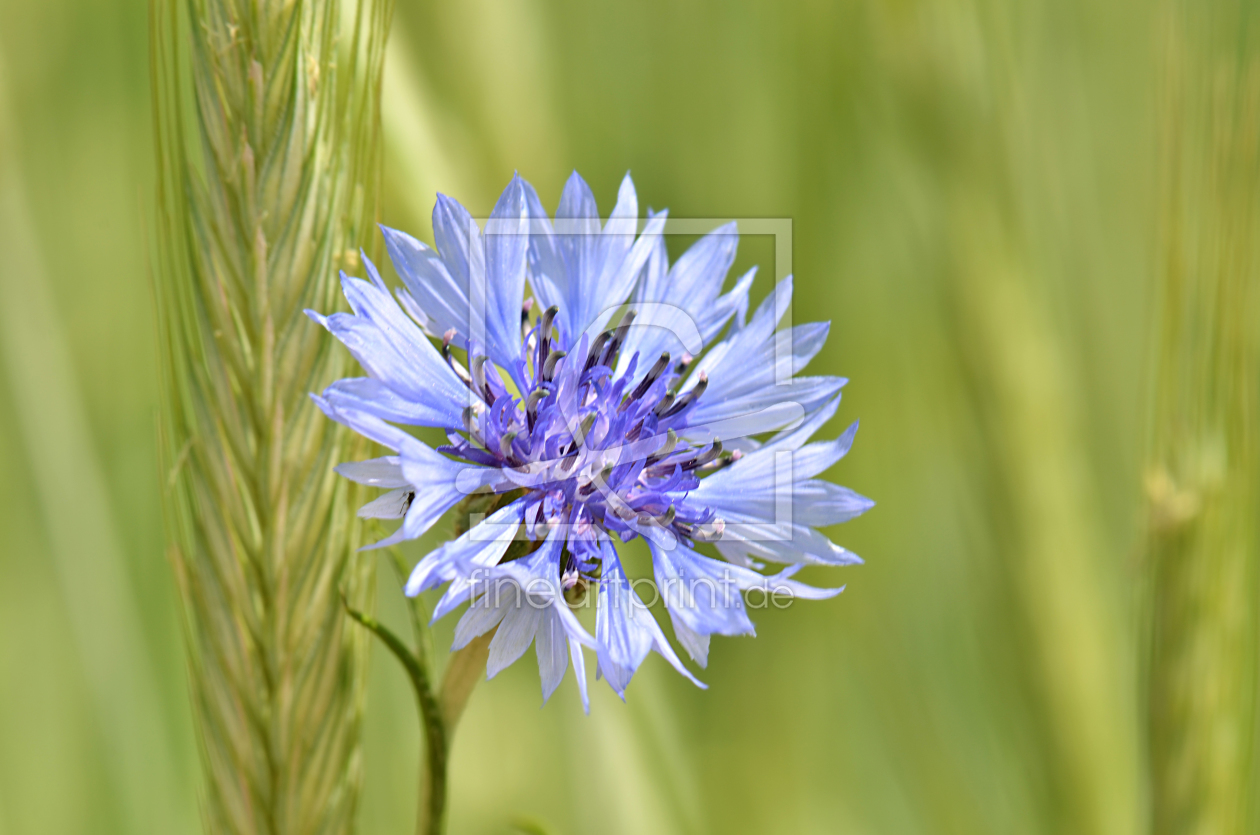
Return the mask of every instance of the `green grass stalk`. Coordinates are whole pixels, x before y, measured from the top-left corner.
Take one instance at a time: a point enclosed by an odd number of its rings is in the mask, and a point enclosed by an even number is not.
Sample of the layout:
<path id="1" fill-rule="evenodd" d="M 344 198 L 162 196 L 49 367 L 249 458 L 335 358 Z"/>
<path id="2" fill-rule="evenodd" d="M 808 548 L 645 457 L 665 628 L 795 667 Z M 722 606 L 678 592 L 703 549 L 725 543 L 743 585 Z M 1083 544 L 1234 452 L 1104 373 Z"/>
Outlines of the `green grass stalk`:
<path id="1" fill-rule="evenodd" d="M 353 523 L 358 491 L 331 471 L 336 462 L 364 456 L 363 445 L 315 410 L 306 394 L 351 371 L 349 356 L 301 313 L 302 309 L 338 307 L 337 271 L 360 272 L 357 250 L 374 240 L 380 157 L 379 88 L 392 0 L 243 3 L 236 0 L 152 0 L 151 61 L 159 178 L 157 293 L 163 370 L 162 452 L 169 477 L 166 506 L 171 557 L 184 605 L 193 697 L 205 772 L 204 812 L 207 831 L 218 833 L 339 833 L 352 831 L 361 779 L 360 730 L 370 636 L 342 614 L 342 595 L 358 610 L 371 610 L 374 591 L 373 560 L 354 554 L 361 528 Z"/>
<path id="2" fill-rule="evenodd" d="M 1260 772 L 1257 768 L 1257 664 L 1260 660 L 1260 238 L 1260 21 L 1243 4 L 1174 2 L 1165 9 L 1162 36 L 1160 267 L 1161 287 L 1152 440 L 1146 483 L 1148 503 L 1147 562 L 1149 589 L 1148 716 L 1152 829 L 1157 834 L 1255 832 L 1260 825 Z"/>

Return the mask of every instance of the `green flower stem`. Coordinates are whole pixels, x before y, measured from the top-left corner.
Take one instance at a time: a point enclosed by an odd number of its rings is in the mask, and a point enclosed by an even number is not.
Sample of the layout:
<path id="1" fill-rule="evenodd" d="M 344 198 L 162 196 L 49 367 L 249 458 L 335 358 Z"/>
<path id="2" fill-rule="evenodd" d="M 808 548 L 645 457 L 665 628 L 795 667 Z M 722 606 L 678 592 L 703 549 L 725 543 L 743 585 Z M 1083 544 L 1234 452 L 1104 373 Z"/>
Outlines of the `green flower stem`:
<path id="1" fill-rule="evenodd" d="M 422 790 L 416 830 L 419 835 L 436 835 L 442 832 L 445 826 L 447 771 L 449 744 L 448 726 L 433 686 L 428 665 L 388 628 L 373 618 L 354 609 L 343 596 L 343 604 L 348 615 L 376 635 L 404 667 L 415 693 L 426 740 L 427 766 L 422 781 Z"/>
<path id="2" fill-rule="evenodd" d="M 419 597 L 411 598 L 407 607 L 415 643 L 414 650 L 385 625 L 353 607 L 343 594 L 343 606 L 350 617 L 376 635 L 403 666 L 414 690 L 425 740 L 426 762 L 422 773 L 416 832 L 420 835 L 438 835 L 444 831 L 446 820 L 449 752 L 454 730 L 477 684 L 484 675 L 491 641 L 496 629 L 474 639 L 451 656 L 439 687 L 433 661 L 432 633 L 428 625 L 429 614 Z M 452 538 L 458 538 L 477 521 L 510 499 L 507 495 L 478 494 L 469 497 L 457 508 Z M 391 560 L 400 585 L 404 587 L 411 570 L 397 549 L 390 549 Z M 532 550 L 536 543 L 516 542 L 515 551 Z"/>

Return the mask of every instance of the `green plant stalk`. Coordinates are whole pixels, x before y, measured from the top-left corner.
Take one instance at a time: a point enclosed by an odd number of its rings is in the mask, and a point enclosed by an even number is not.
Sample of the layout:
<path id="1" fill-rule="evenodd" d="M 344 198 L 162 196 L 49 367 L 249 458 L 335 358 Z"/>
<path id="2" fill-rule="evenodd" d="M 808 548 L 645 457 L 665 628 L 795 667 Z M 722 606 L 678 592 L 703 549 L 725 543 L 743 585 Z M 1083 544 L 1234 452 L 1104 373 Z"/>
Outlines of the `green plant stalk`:
<path id="1" fill-rule="evenodd" d="M 344 607 L 351 617 L 378 637 L 403 666 L 415 693 L 425 740 L 425 761 L 421 776 L 416 829 L 417 835 L 439 835 L 445 831 L 448 808 L 447 800 L 449 753 L 454 730 L 468 699 L 484 671 L 492 632 L 476 638 L 452 657 L 440 691 L 435 688 L 431 668 L 422 654 L 412 652 L 400 638 L 378 621 L 352 608 L 347 600 Z"/>
<path id="2" fill-rule="evenodd" d="M 1260 699 L 1257 664 L 1260 657 L 1260 328 L 1260 24 L 1241 4 L 1172 2 L 1165 8 L 1161 110 L 1160 305 L 1151 452 L 1147 474 L 1148 719 L 1152 831 L 1161 835 L 1256 832 L 1260 825 L 1260 768 L 1257 763 Z"/>
<path id="3" fill-rule="evenodd" d="M 432 835 L 443 831 L 446 817 L 446 793 L 449 744 L 447 729 L 427 665 L 407 647 L 405 643 L 390 630 L 371 617 L 354 610 L 346 600 L 345 607 L 349 615 L 379 638 L 404 667 L 415 693 L 425 738 L 426 766 L 423 770 L 420 803 L 417 818 L 417 835 Z"/>
<path id="4" fill-rule="evenodd" d="M 374 591 L 372 560 L 354 557 L 359 534 L 353 518 L 360 491 L 333 473 L 333 464 L 365 455 L 362 442 L 318 413 L 306 396 L 351 371 L 349 357 L 302 315 L 303 308 L 334 309 L 338 304 L 337 269 L 359 267 L 357 250 L 372 240 L 380 173 L 379 87 L 392 0 L 236 3 L 232 0 L 152 0 L 150 48 L 159 182 L 155 279 L 163 385 L 162 456 L 169 475 L 165 504 L 171 558 L 183 602 L 195 716 L 205 772 L 204 815 L 207 830 L 217 833 L 339 833 L 352 831 L 361 781 L 360 731 L 369 638 L 343 616 L 342 593 L 358 608 L 371 608 Z"/>
<path id="5" fill-rule="evenodd" d="M 488 649 L 494 630 L 476 638 L 452 656 L 439 687 L 434 669 L 431 633 L 424 605 L 417 597 L 409 600 L 408 613 L 416 646 L 414 651 L 389 628 L 355 608 L 343 597 L 343 604 L 350 617 L 377 636 L 403 667 L 413 688 L 425 743 L 425 754 L 421 774 L 416 829 L 417 835 L 440 835 L 446 827 L 449 753 L 455 728 L 471 694 L 486 669 Z M 500 503 L 503 496 L 470 496 L 455 511 L 455 527 L 452 538 L 457 538 L 468 529 L 472 512 L 487 513 Z M 410 570 L 397 549 L 390 549 L 392 562 L 400 587 L 404 587 Z"/>

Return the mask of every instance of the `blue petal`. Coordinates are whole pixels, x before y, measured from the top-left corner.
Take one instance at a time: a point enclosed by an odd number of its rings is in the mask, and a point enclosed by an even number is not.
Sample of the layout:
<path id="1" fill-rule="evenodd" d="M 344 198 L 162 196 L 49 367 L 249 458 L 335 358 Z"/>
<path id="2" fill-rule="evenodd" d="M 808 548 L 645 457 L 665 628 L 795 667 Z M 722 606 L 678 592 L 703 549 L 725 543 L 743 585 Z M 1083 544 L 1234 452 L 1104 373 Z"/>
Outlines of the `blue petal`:
<path id="1" fill-rule="evenodd" d="M 752 573 L 746 569 L 700 555 L 680 543 L 672 551 L 651 545 L 655 578 L 676 630 L 679 623 L 699 635 L 728 635 L 755 634 L 754 628 L 747 616 L 739 589 L 740 572 Z"/>
<path id="2" fill-rule="evenodd" d="M 487 665 L 487 678 L 490 679 L 520 658 L 534 640 L 543 622 L 544 609 L 549 607 L 534 604 L 529 595 L 508 595 L 510 602 L 505 601 L 500 604 L 506 611 L 490 644 Z M 549 674 L 551 670 L 543 671 L 540 666 L 540 674 Z"/>
<path id="3" fill-rule="evenodd" d="M 345 378 L 335 382 L 323 391 L 323 397 L 336 408 L 349 408 L 361 410 L 386 420 L 407 425 L 429 426 L 450 429 L 463 429 L 462 408 L 467 405 L 468 393 L 464 394 L 461 399 L 452 401 L 435 397 L 427 398 L 425 402 L 419 402 L 401 397 L 391 388 L 379 380 L 371 378 Z"/>
<path id="4" fill-rule="evenodd" d="M 717 550 L 727 559 L 738 564 L 744 564 L 762 559 L 780 563 L 811 563 L 834 566 L 861 564 L 862 560 L 854 553 L 837 545 L 814 529 L 795 523 L 775 524 L 727 518 L 721 539 L 716 543 Z"/>
<path id="5" fill-rule="evenodd" d="M 802 524 L 814 527 L 822 527 L 846 522 L 864 513 L 875 506 L 873 501 L 843 486 L 820 480 L 810 480 L 793 486 L 793 509 L 794 519 Z"/>
<path id="6" fill-rule="evenodd" d="M 663 242 L 655 248 L 634 297 L 633 306 L 640 315 L 655 305 L 672 310 L 672 315 L 653 314 L 650 321 L 638 321 L 627 339 L 618 371 L 623 373 L 629 356 L 638 351 L 651 358 L 667 351 L 676 358 L 685 351 L 695 355 L 719 333 L 731 317 L 746 310 L 748 292 L 755 274 L 755 268 L 743 276 L 729 294 L 718 297 L 735 255 L 738 239 L 735 223 L 729 223 L 709 233 L 691 247 L 666 274 Z M 686 335 L 695 332 L 700 345 L 691 344 Z"/>
<path id="7" fill-rule="evenodd" d="M 370 440 L 374 441 L 396 452 L 411 438 L 406 432 L 381 420 L 375 416 L 354 408 L 338 408 L 322 397 L 311 393 L 310 398 L 329 418 L 349 427 Z"/>
<path id="8" fill-rule="evenodd" d="M 710 396 L 711 384 L 692 411 L 685 417 L 685 428 L 679 428 L 678 433 L 688 438 L 702 437 L 699 431 L 707 429 L 707 436 L 732 437 L 714 426 L 723 422 L 756 415 L 780 407 L 792 406 L 799 419 L 815 411 L 836 395 L 847 382 L 846 378 L 826 377 L 800 377 L 778 385 L 772 384 L 724 399 L 719 395 Z M 783 424 L 776 426 L 766 426 L 763 431 L 782 428 Z"/>
<path id="9" fill-rule="evenodd" d="M 568 642 L 576 679 L 579 688 L 579 692 L 585 714 L 590 714 L 590 706 L 584 657 L 582 649 L 583 645 L 579 640 L 569 637 Z"/>
<path id="10" fill-rule="evenodd" d="M 391 490 L 362 506 L 357 512 L 358 518 L 395 519 L 404 517 L 414 497 L 413 491 L 406 487 Z"/>
<path id="11" fill-rule="evenodd" d="M 650 220 L 642 235 L 636 240 L 638 204 L 630 174 L 623 179 L 617 204 L 604 228 L 600 227 L 598 209 L 589 186 L 575 171 L 566 183 L 553 224 L 547 221 L 545 212 L 532 189 L 526 190 L 526 199 L 532 219 L 530 247 L 531 285 L 543 306 L 559 308 L 557 323 L 571 345 L 575 345 L 583 333 L 592 333 L 603 329 L 614 310 L 624 303 L 660 237 L 665 221 L 664 212 Z"/>
<path id="12" fill-rule="evenodd" d="M 454 649 L 459 649 L 477 636 L 497 626 L 498 630 L 491 642 L 487 670 L 488 677 L 492 677 L 519 658 L 545 627 L 543 638 L 549 645 L 537 650 L 545 695 L 549 695 L 556 681 L 556 655 L 550 642 L 555 624 L 569 640 L 594 648 L 597 642 L 581 626 L 564 601 L 559 585 L 559 557 L 565 541 L 564 526 L 556 526 L 538 550 L 529 556 L 489 569 L 484 593 L 470 605 L 456 628 Z"/>
<path id="13" fill-rule="evenodd" d="M 486 579 L 486 570 L 498 563 L 514 538 L 520 523 L 525 504 L 523 500 L 518 500 L 492 513 L 482 522 L 455 540 L 446 543 L 420 560 L 414 568 L 405 586 L 405 595 L 413 597 L 446 581 L 453 583 L 436 607 L 433 616 L 434 622 L 465 601 L 476 584 Z"/>
<path id="14" fill-rule="evenodd" d="M 469 486 L 497 477 L 498 471 L 448 459 L 413 437 L 373 415 L 357 409 L 336 408 L 320 397 L 311 396 L 331 418 L 400 453 L 400 466 L 403 476 L 416 493 L 402 525 L 393 535 L 366 548 L 378 548 L 421 536 L 448 510 L 470 492 Z"/>
<path id="15" fill-rule="evenodd" d="M 435 243 L 456 285 L 464 290 L 464 301 L 466 306 L 470 272 L 470 251 L 481 246 L 480 231 L 468 212 L 458 201 L 439 193 L 433 210 L 432 221 Z"/>
<path id="16" fill-rule="evenodd" d="M 347 462 L 333 467 L 337 473 L 355 482 L 369 486 L 390 489 L 410 486 L 401 472 L 400 460 L 396 455 L 356 462 Z"/>
<path id="17" fill-rule="evenodd" d="M 483 249 L 473 248 L 471 255 L 470 288 L 471 313 L 469 338 L 486 346 L 488 356 L 503 369 L 514 371 L 521 349 L 521 310 L 523 301 L 526 269 L 526 253 L 529 241 L 529 221 L 523 181 L 515 175 L 493 208 L 484 233 L 485 244 Z"/>
<path id="18" fill-rule="evenodd" d="M 440 337 L 452 328 L 466 342 L 469 326 L 467 264 L 460 273 L 439 254 L 408 234 L 381 225 L 388 253 L 410 297 L 427 320 L 425 324 L 431 335 Z M 466 240 L 471 232 L 466 231 L 462 234 Z"/>
<path id="19" fill-rule="evenodd" d="M 596 637 L 599 644 L 597 652 L 600 670 L 614 691 L 623 698 L 628 684 L 650 650 L 655 649 L 676 669 L 699 687 L 706 687 L 687 670 L 669 644 L 650 611 L 632 589 L 611 543 L 604 541 L 598 605 Z"/>
<path id="20" fill-rule="evenodd" d="M 688 496 L 691 501 L 712 509 L 727 522 L 778 523 L 785 490 L 790 494 L 792 517 L 782 521 L 808 526 L 823 526 L 847 521 L 873 507 L 873 502 L 844 487 L 811 479 L 843 457 L 851 447 L 857 428 L 856 422 L 836 441 L 816 443 L 793 449 L 798 440 L 804 437 L 798 431 L 784 435 L 702 481 Z"/>
<path id="21" fill-rule="evenodd" d="M 469 397 L 467 388 L 458 378 L 414 322 L 405 314 L 383 284 L 350 278 L 342 274 L 342 288 L 357 315 L 338 313 L 325 317 L 313 311 L 305 312 L 343 342 L 371 377 L 385 384 L 400 398 L 415 404 L 415 414 L 433 422 L 423 424 L 455 428 L 460 425 L 460 414 Z"/>
<path id="22" fill-rule="evenodd" d="M 528 276 L 530 285 L 543 310 L 556 306 L 561 312 L 561 322 L 568 322 L 568 275 L 551 222 L 534 188 L 525 182 L 525 193 L 530 222 L 529 267 Z"/>
<path id="23" fill-rule="evenodd" d="M 543 610 L 535 641 L 535 649 L 538 662 L 544 705 L 562 681 L 568 666 L 569 658 L 567 636 L 559 617 L 552 606 Z"/>
<path id="24" fill-rule="evenodd" d="M 786 450 L 797 450 L 805 443 L 828 421 L 833 417 L 841 400 L 841 394 L 836 395 L 807 417 L 799 426 L 783 431 L 767 442 L 766 447 Z M 850 431 L 856 432 L 856 422 L 846 433 Z"/>

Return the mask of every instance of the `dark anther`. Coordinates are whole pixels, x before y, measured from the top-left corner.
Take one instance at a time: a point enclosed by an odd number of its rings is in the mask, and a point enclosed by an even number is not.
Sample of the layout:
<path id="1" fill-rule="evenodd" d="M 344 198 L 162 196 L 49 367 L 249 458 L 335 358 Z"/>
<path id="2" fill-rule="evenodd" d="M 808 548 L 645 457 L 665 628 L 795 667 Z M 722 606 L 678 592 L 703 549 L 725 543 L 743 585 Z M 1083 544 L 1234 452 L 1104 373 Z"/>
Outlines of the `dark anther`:
<path id="1" fill-rule="evenodd" d="M 552 329 L 553 323 L 555 318 L 559 312 L 558 306 L 553 305 L 546 310 L 541 318 L 540 331 L 544 336 L 549 336 Z"/>
<path id="2" fill-rule="evenodd" d="M 557 306 L 551 306 L 542 315 L 538 329 L 539 341 L 539 356 L 545 360 L 550 352 L 551 336 L 554 320 L 559 311 Z"/>
<path id="3" fill-rule="evenodd" d="M 677 398 L 673 405 L 662 417 L 670 417 L 681 412 L 702 395 L 707 387 L 708 378 L 706 373 L 702 371 L 699 376 L 697 384 L 681 396 Z"/>
<path id="4" fill-rule="evenodd" d="M 709 448 L 695 458 L 683 464 L 682 466 L 684 470 L 691 470 L 705 465 L 719 457 L 722 452 L 722 443 L 720 439 L 715 438 L 713 442 Z"/>
<path id="5" fill-rule="evenodd" d="M 478 355 L 471 360 L 470 367 L 472 384 L 474 391 L 480 395 L 489 407 L 493 405 L 493 399 L 487 387 L 485 369 L 485 365 L 488 359 L 485 355 Z"/>
<path id="6" fill-rule="evenodd" d="M 501 436 L 499 445 L 502 456 L 506 459 L 512 458 L 512 445 L 517 435 L 516 431 L 511 431 Z"/>
<path id="7" fill-rule="evenodd" d="M 556 366 L 560 360 L 567 356 L 567 352 L 561 351 L 554 351 L 549 353 L 544 363 L 542 377 L 544 381 L 550 381 L 555 373 Z"/>
<path id="8" fill-rule="evenodd" d="M 725 521 L 719 518 L 709 523 L 699 525 L 691 526 L 683 533 L 695 542 L 715 542 L 721 540 L 725 527 Z"/>
<path id="9" fill-rule="evenodd" d="M 710 474 L 725 468 L 739 459 L 740 455 L 739 449 L 731 453 L 723 456 L 707 464 L 695 468 L 696 474 Z"/>
<path id="10" fill-rule="evenodd" d="M 588 353 L 586 361 L 583 370 L 584 374 L 595 366 L 605 346 L 611 337 L 610 332 L 606 331 L 601 333 L 597 336 Z"/>
<path id="11" fill-rule="evenodd" d="M 525 408 L 530 431 L 532 432 L 537 418 L 537 412 L 539 405 L 550 393 L 547 389 L 537 388 L 532 391 L 526 400 Z"/>
<path id="12" fill-rule="evenodd" d="M 653 414 L 659 417 L 663 416 L 670 408 L 675 399 L 675 395 L 671 392 L 667 392 L 661 400 L 653 410 Z"/>
<path id="13" fill-rule="evenodd" d="M 671 429 L 667 431 L 667 437 L 665 442 L 661 448 L 646 459 L 645 466 L 649 467 L 657 463 L 672 454 L 678 443 L 678 438 L 674 431 Z"/>
<path id="14" fill-rule="evenodd" d="M 636 316 L 635 311 L 628 311 L 623 317 L 602 355 L 600 364 L 611 367 L 611 361 L 617 354 L 625 340 Z"/>
<path id="15" fill-rule="evenodd" d="M 591 413 L 583 418 L 578 428 L 578 432 L 574 438 L 574 445 L 584 444 L 585 440 L 598 417 L 595 413 Z"/>
<path id="16" fill-rule="evenodd" d="M 669 352 L 665 352 L 660 357 L 623 403 L 622 408 L 642 397 L 669 366 L 670 358 Z"/>
<path id="17" fill-rule="evenodd" d="M 454 372 L 466 386 L 472 387 L 472 381 L 468 373 L 463 366 L 454 360 L 449 339 L 444 339 L 442 350 L 442 356 Z M 447 331 L 448 336 L 454 336 L 454 329 Z"/>

